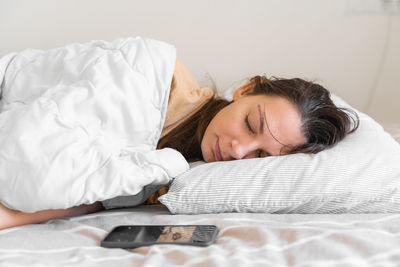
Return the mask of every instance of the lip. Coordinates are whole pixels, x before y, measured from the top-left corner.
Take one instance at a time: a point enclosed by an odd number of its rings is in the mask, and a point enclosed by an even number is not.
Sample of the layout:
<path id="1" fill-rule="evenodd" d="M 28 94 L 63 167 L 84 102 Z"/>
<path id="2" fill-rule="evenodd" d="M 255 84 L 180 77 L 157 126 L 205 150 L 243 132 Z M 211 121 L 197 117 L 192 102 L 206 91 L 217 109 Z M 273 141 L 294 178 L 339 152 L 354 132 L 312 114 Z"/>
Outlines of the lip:
<path id="1" fill-rule="evenodd" d="M 219 138 L 217 138 L 217 140 L 215 144 L 214 150 L 216 159 L 218 160 L 216 161 L 223 161 L 223 157 L 222 157 L 219 145 Z"/>

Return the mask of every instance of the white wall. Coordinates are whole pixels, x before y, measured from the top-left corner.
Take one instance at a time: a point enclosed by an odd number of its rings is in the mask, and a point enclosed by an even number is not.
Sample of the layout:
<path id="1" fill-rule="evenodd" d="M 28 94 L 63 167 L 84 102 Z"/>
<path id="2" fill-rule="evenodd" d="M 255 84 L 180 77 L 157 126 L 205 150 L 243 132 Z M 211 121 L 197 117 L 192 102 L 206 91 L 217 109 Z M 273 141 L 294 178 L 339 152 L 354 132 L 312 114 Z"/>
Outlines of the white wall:
<path id="1" fill-rule="evenodd" d="M 175 44 L 178 49 L 178 55 L 201 82 L 207 86 L 206 72 L 212 76 L 221 90 L 231 86 L 233 82 L 254 74 L 264 74 L 285 77 L 297 76 L 318 81 L 357 108 L 369 114 L 381 122 L 400 122 L 400 107 L 397 103 L 400 98 L 400 12 L 394 11 L 392 15 L 379 9 L 382 0 L 204 0 L 107 0 L 0 0 L 0 54 L 21 50 L 28 47 L 46 49 L 61 46 L 71 42 L 81 42 L 97 39 L 111 40 L 120 37 L 139 35 L 164 40 Z M 397 5 L 398 0 L 392 0 Z"/>

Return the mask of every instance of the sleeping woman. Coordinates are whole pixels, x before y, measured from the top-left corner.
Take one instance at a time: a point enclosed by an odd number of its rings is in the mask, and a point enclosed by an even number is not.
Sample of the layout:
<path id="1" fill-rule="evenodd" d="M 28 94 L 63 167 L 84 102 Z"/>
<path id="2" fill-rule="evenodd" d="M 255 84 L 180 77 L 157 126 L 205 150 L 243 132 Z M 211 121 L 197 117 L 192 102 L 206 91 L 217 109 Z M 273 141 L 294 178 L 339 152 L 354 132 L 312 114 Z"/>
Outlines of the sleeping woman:
<path id="1" fill-rule="evenodd" d="M 169 90 L 166 114 L 162 120 L 162 131 L 157 142 L 156 150 L 171 148 L 181 153 L 188 162 L 200 160 L 207 162 L 224 161 L 286 155 L 296 153 L 316 153 L 333 146 L 340 141 L 348 134 L 356 130 L 359 122 L 356 114 L 338 107 L 331 100 L 329 91 L 320 85 L 298 78 L 287 79 L 258 76 L 252 77 L 242 86 L 234 91 L 233 100 L 229 101 L 219 97 L 209 88 L 201 88 L 194 77 L 179 60 L 174 60 L 174 68 L 170 85 L 164 90 Z M 64 209 L 47 209 L 34 212 L 25 212 L 14 209 L 0 203 L 0 229 L 22 225 L 44 222 L 48 220 L 95 212 L 102 210 L 103 206 L 101 201 L 96 201 L 91 204 L 84 204 Z M 169 187 L 163 187 L 146 201 L 146 204 L 157 203 L 157 197 L 167 191 Z"/>

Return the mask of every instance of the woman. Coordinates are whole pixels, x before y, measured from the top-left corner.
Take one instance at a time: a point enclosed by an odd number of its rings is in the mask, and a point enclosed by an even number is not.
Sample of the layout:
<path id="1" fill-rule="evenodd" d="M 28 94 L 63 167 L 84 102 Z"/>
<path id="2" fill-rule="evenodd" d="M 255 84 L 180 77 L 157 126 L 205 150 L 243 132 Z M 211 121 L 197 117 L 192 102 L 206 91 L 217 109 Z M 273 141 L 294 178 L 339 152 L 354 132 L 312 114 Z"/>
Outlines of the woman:
<path id="1" fill-rule="evenodd" d="M 337 143 L 358 127 L 358 119 L 356 114 L 350 114 L 335 106 L 329 96 L 329 92 L 320 85 L 299 79 L 280 79 L 257 76 L 235 91 L 231 102 L 215 96 L 210 88 L 201 88 L 195 79 L 179 60 L 176 61 L 171 87 L 166 119 L 161 137 L 157 145 L 157 149 L 168 147 L 178 150 L 188 161 L 203 160 L 207 162 L 221 161 L 283 155 L 295 153 L 316 153 Z M 98 211 L 104 208 L 99 201 L 90 205 L 82 205 L 66 209 L 52 210 L 44 210 L 33 213 L 26 213 L 9 209 L 0 203 L 0 229 L 21 225 L 44 222 L 51 219 L 74 216 Z M 153 195 L 150 199 L 157 197 L 159 193 Z"/>

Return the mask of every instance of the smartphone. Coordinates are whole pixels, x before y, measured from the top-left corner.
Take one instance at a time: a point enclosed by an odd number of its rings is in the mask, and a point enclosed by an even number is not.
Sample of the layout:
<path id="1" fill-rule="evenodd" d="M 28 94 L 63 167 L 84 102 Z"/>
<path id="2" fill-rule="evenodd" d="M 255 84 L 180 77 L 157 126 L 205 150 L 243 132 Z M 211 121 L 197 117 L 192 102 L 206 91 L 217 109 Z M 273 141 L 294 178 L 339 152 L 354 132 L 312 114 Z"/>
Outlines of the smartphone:
<path id="1" fill-rule="evenodd" d="M 115 227 L 101 242 L 101 247 L 112 248 L 134 248 L 158 244 L 174 244 L 200 246 L 207 246 L 215 243 L 218 233 L 218 228 L 214 225 L 124 225 Z"/>

